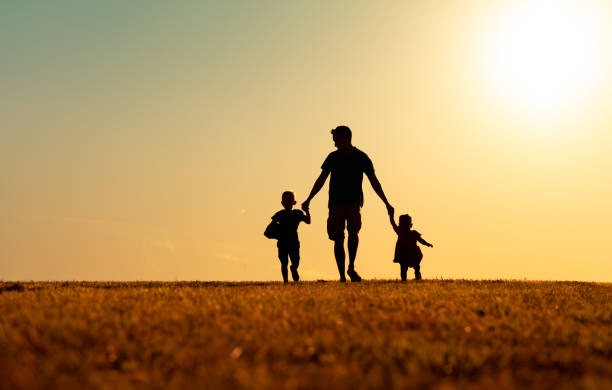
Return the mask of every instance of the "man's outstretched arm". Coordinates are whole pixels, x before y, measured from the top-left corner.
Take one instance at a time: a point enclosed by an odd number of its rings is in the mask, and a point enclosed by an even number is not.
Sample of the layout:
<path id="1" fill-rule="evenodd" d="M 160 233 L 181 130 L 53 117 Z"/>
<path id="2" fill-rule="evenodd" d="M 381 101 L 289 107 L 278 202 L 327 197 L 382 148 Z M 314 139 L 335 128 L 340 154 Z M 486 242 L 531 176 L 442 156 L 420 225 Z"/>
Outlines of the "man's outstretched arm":
<path id="1" fill-rule="evenodd" d="M 367 175 L 370 182 L 375 193 L 379 196 L 386 206 L 388 211 L 389 215 L 393 215 L 394 209 L 388 201 L 385 195 L 381 185 L 379 181 L 374 172 L 371 173 Z"/>
<path id="2" fill-rule="evenodd" d="M 302 204 L 302 208 L 304 209 L 308 209 L 310 201 L 312 200 L 321 189 L 325 183 L 326 180 L 330 172 L 330 171 L 326 170 L 322 170 L 321 174 L 320 175 L 316 180 L 310 193 L 308 197 Z"/>

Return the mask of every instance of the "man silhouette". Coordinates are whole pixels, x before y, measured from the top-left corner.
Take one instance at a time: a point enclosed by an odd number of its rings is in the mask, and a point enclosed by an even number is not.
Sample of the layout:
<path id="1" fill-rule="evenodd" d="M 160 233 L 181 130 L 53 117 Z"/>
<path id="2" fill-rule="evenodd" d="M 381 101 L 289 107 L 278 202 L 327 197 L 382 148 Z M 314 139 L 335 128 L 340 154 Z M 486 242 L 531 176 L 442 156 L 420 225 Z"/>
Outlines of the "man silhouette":
<path id="1" fill-rule="evenodd" d="M 344 238 L 345 223 L 348 234 L 348 244 L 349 264 L 346 273 L 350 278 L 352 282 L 358 282 L 362 279 L 355 270 L 354 265 L 359 242 L 358 233 L 361 227 L 361 218 L 360 209 L 363 205 L 362 181 L 364 172 L 376 193 L 386 205 L 388 213 L 392 214 L 394 209 L 387 200 L 380 183 L 375 175 L 372 162 L 366 154 L 352 145 L 352 132 L 348 126 L 339 126 L 331 131 L 334 144 L 337 149 L 328 155 L 322 166 L 322 172 L 316 180 L 308 197 L 301 205 L 304 210 L 308 210 L 310 202 L 325 184 L 327 177 L 331 174 L 329 189 L 329 214 L 327 222 L 327 230 L 329 238 L 334 241 L 334 253 L 340 277 L 340 282 L 346 282 L 345 273 L 345 261 Z"/>

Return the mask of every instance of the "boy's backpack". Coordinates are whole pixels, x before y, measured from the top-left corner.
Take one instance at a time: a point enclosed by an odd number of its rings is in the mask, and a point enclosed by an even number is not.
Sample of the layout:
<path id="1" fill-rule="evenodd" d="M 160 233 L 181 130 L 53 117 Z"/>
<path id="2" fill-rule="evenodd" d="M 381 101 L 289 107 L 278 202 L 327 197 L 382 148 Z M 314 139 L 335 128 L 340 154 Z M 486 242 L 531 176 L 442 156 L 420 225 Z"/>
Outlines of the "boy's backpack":
<path id="1" fill-rule="evenodd" d="M 273 221 L 269 223 L 264 232 L 264 236 L 268 238 L 269 239 L 278 239 L 280 235 L 280 225 L 277 221 Z"/>

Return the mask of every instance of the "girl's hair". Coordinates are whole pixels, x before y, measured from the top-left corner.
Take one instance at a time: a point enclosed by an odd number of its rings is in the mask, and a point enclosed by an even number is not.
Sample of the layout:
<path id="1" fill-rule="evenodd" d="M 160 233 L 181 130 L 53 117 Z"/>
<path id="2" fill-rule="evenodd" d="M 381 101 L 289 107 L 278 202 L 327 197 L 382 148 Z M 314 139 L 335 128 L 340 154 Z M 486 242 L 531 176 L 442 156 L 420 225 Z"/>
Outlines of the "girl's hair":
<path id="1" fill-rule="evenodd" d="M 293 201 L 295 200 L 295 196 L 293 192 L 294 191 L 286 191 L 282 193 L 282 201 Z"/>
<path id="2" fill-rule="evenodd" d="M 412 220 L 411 216 L 407 214 L 404 214 L 399 217 L 399 221 L 400 225 L 409 225 L 412 221 Z"/>

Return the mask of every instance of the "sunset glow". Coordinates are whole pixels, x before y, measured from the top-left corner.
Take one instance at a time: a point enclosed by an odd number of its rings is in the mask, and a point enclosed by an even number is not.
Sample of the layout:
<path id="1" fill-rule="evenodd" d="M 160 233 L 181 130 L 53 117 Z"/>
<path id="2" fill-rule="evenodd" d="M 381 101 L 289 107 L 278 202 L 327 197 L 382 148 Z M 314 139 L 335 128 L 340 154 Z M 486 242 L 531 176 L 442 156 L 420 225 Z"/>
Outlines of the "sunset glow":
<path id="1" fill-rule="evenodd" d="M 491 24 L 486 46 L 482 54 L 486 57 L 486 72 L 490 74 L 492 92 L 503 99 L 507 99 L 507 104 L 514 104 L 529 112 L 540 114 L 556 114 L 568 109 L 590 96 L 594 87 L 601 83 L 603 78 L 606 27 L 598 9 L 586 3 L 561 1 L 539 0 L 535 1 L 513 2 L 503 3 L 490 19 Z"/>
<path id="2" fill-rule="evenodd" d="M 272 215 L 281 209 L 281 193 L 293 189 L 298 206 L 306 199 L 326 157 L 335 149 L 329 129 L 345 124 L 353 130 L 353 144 L 369 156 L 386 195 L 398 214 L 411 214 L 415 228 L 436 246 L 423 249 L 423 278 L 612 280 L 612 73 L 612 2 L 601 0 L 536 1 L 468 0 L 459 2 L 361 1 L 258 2 L 250 1 L 123 2 L 114 0 L 73 4 L 5 2 L 0 6 L 0 215 L 0 280 L 277 280 L 280 276 L 276 244 L 262 235 Z M 383 204 L 364 178 L 364 204 L 356 267 L 364 279 L 398 278 L 398 269 L 392 261 L 396 237 Z M 328 183 L 311 203 L 312 224 L 299 226 L 302 280 L 337 279 L 332 242 L 327 238 Z"/>

